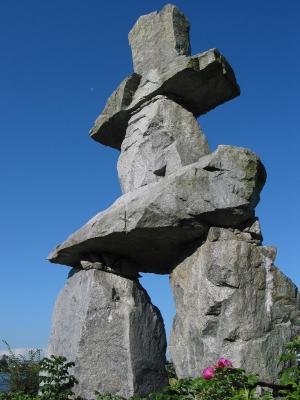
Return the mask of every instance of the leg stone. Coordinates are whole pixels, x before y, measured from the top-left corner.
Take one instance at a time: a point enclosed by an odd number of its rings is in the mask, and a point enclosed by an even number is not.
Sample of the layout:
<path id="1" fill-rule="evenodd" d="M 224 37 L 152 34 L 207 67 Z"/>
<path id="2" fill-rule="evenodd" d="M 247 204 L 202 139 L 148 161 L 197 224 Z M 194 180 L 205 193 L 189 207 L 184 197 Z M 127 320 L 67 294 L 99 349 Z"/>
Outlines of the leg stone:
<path id="1" fill-rule="evenodd" d="M 179 377 L 198 376 L 204 368 L 214 363 L 218 358 L 223 357 L 231 359 L 236 367 L 243 367 L 250 373 L 259 373 L 261 379 L 272 381 L 278 376 L 278 360 L 285 342 L 300 333 L 300 299 L 296 286 L 273 265 L 276 252 L 274 248 L 259 246 L 257 232 L 240 232 L 233 229 L 211 228 L 206 242 L 174 269 L 171 275 L 171 281 L 177 310 L 171 335 L 170 351 Z"/>
<path id="2" fill-rule="evenodd" d="M 152 391 L 157 391 L 167 384 L 167 378 L 165 368 L 165 357 L 166 343 L 164 326 L 160 311 L 152 305 L 148 295 L 137 280 L 132 280 L 109 273 L 93 269 L 86 271 L 73 269 L 56 302 L 53 318 L 52 333 L 49 341 L 48 354 L 61 355 L 75 362 L 74 373 L 79 382 L 75 390 L 77 395 L 90 399 L 94 397 L 94 391 L 108 392 L 126 397 L 137 395 L 142 396 Z"/>

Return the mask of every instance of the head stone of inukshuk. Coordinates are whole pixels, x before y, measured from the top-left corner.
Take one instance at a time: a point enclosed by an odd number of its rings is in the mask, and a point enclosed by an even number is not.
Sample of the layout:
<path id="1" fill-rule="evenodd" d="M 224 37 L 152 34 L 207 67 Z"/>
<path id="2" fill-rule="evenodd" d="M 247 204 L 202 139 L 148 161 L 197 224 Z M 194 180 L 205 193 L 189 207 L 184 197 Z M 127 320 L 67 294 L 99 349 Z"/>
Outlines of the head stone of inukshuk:
<path id="1" fill-rule="evenodd" d="M 216 48 L 191 57 L 189 37 L 189 24 L 185 16 L 173 5 L 166 5 L 162 10 L 141 17 L 129 33 L 129 41 L 132 50 L 134 73 L 123 81 L 110 97 L 90 133 L 91 137 L 100 143 L 120 150 L 118 172 L 123 194 L 110 208 L 99 213 L 54 250 L 49 257 L 49 261 L 73 267 L 72 273 L 56 304 L 52 332 L 49 344 L 50 351 L 67 356 L 76 362 L 75 371 L 79 381 L 76 394 L 88 396 L 96 390 L 120 394 L 124 396 L 141 395 L 160 389 L 167 381 L 164 367 L 166 340 L 161 316 L 138 281 L 138 272 L 170 273 L 177 312 L 171 336 L 170 349 L 178 376 L 195 376 L 217 357 L 226 356 L 252 373 L 259 362 L 262 378 L 274 378 L 278 370 L 276 358 L 285 340 L 291 338 L 299 327 L 299 296 L 296 288 L 274 265 L 275 249 L 261 246 L 262 238 L 259 223 L 254 213 L 266 176 L 265 170 L 257 155 L 247 149 L 222 145 L 212 152 L 196 118 L 240 94 L 233 70 Z M 78 316 L 69 310 L 79 308 Z"/>

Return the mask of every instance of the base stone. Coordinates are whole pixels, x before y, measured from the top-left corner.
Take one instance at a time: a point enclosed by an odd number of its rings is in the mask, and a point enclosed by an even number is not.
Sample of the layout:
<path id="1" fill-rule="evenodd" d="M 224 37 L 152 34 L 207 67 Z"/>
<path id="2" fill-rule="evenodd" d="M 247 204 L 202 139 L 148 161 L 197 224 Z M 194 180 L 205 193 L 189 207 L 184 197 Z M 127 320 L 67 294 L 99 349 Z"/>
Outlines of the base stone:
<path id="1" fill-rule="evenodd" d="M 76 395 L 89 399 L 95 398 L 94 391 L 108 392 L 126 397 L 135 396 L 142 396 L 150 392 L 159 390 L 168 383 L 165 367 L 165 359 L 166 341 L 163 321 L 159 310 L 151 304 L 150 298 L 137 280 L 132 280 L 109 273 L 93 269 L 86 271 L 73 269 L 57 300 L 53 316 L 52 332 L 49 341 L 48 354 L 65 356 L 68 361 L 75 361 L 74 374 L 79 382 L 75 389 Z"/>
<path id="2" fill-rule="evenodd" d="M 259 373 L 260 379 L 271 381 L 277 380 L 279 369 L 278 361 L 284 344 L 300 332 L 300 299 L 296 286 L 283 274 L 273 264 L 276 253 L 275 248 L 259 246 L 258 234 L 255 230 L 242 232 L 235 229 L 210 228 L 207 241 L 172 271 L 171 280 L 176 306 L 176 311 L 170 343 L 170 351 L 179 378 L 191 376 L 199 376 L 204 368 L 213 364 L 221 357 L 225 357 L 233 361 L 235 367 L 245 368 L 248 373 Z"/>

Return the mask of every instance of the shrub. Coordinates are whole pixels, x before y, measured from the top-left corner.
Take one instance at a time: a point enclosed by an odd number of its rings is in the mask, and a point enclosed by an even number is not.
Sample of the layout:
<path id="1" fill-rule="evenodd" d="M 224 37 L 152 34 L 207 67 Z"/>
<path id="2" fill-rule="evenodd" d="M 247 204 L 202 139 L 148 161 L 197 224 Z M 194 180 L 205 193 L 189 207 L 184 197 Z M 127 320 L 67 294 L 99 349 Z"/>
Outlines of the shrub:
<path id="1" fill-rule="evenodd" d="M 300 372 L 299 359 L 298 359 L 300 351 L 300 335 L 294 340 L 286 344 L 286 351 L 281 357 L 281 361 L 284 366 L 280 379 L 281 384 L 288 386 L 288 388 L 281 390 L 280 393 L 285 396 L 286 400 L 300 400 Z"/>
<path id="2" fill-rule="evenodd" d="M 169 380 L 174 378 L 177 379 L 177 377 L 174 365 L 172 362 L 166 362 L 165 368 L 166 366 L 167 375 Z"/>
<path id="3" fill-rule="evenodd" d="M 41 350 L 29 350 L 26 355 L 18 355 L 13 352 L 7 342 L 3 340 L 8 349 L 8 355 L 6 359 L 7 365 L 7 371 L 10 376 L 9 383 L 11 392 L 22 392 L 30 396 L 34 396 L 38 393 L 39 383 L 39 374 L 41 358 Z M 18 399 L 16 396 L 13 400 Z"/>
<path id="4" fill-rule="evenodd" d="M 0 400 L 41 400 L 37 397 L 33 397 L 29 395 L 25 394 L 21 392 L 13 392 L 11 393 L 0 393 Z"/>
<path id="5" fill-rule="evenodd" d="M 75 377 L 69 373 L 69 369 L 76 365 L 72 362 L 67 362 L 65 357 L 51 355 L 51 358 L 44 358 L 41 363 L 41 370 L 42 372 L 40 380 L 41 381 L 40 392 L 40 396 L 42 400 L 67 400 L 74 396 L 73 389 L 74 385 L 78 383 Z M 80 400 L 79 397 L 75 399 Z"/>
<path id="6" fill-rule="evenodd" d="M 7 355 L 3 355 L 0 360 L 0 372 L 8 372 L 8 357 Z"/>
<path id="7" fill-rule="evenodd" d="M 254 376 L 247 376 L 244 370 L 233 368 L 231 363 L 227 360 L 225 364 L 221 364 L 223 359 L 220 359 L 217 365 L 206 368 L 203 372 L 203 376 L 195 378 L 178 379 L 170 379 L 170 384 L 167 388 L 163 389 L 162 393 L 152 394 L 149 396 L 151 400 L 179 400 L 183 399 L 212 400 L 233 400 L 245 399 L 249 400 L 256 399 L 254 386 L 257 380 Z"/>
<path id="8" fill-rule="evenodd" d="M 100 393 L 97 391 L 95 392 L 96 400 L 127 400 L 123 397 L 118 395 L 114 395 L 109 393 Z M 137 400 L 141 399 L 137 397 L 135 397 L 137 398 L 131 398 Z"/>

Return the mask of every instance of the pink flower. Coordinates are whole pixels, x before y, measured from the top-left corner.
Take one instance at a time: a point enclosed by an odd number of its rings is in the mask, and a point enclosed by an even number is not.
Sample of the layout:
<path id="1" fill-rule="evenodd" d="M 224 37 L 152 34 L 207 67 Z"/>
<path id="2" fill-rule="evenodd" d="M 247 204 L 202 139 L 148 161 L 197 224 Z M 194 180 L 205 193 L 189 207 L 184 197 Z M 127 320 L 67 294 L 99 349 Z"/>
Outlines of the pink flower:
<path id="1" fill-rule="evenodd" d="M 229 360 L 224 358 L 220 358 L 217 363 L 217 367 L 220 368 L 229 367 L 233 367 L 233 363 Z"/>
<path id="2" fill-rule="evenodd" d="M 209 380 L 213 378 L 215 373 L 214 367 L 208 367 L 203 370 L 202 375 L 204 379 Z"/>

